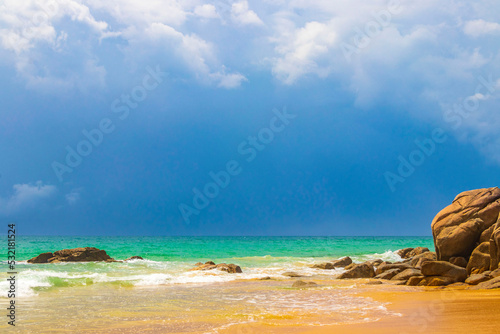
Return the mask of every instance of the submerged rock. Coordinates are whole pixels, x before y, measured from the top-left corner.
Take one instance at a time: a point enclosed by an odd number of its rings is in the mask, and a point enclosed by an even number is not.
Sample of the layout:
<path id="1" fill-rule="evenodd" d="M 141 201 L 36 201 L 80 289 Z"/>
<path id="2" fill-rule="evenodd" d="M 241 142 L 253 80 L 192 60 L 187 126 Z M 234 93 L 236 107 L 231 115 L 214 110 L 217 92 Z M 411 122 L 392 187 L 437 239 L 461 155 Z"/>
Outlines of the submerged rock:
<path id="1" fill-rule="evenodd" d="M 292 287 L 296 288 L 300 288 L 313 287 L 318 286 L 318 284 L 314 282 L 310 281 L 306 281 L 298 280 L 299 281 L 295 281 L 292 285 Z"/>
<path id="2" fill-rule="evenodd" d="M 291 277 L 302 277 L 304 276 L 295 272 L 285 272 L 281 274 L 284 276 Z"/>
<path id="3" fill-rule="evenodd" d="M 138 260 L 145 260 L 140 256 L 133 256 L 131 257 L 130 257 L 123 261 Z"/>
<path id="4" fill-rule="evenodd" d="M 60 250 L 53 253 L 43 253 L 33 258 L 28 260 L 28 263 L 47 263 L 70 262 L 93 262 L 95 261 L 118 262 L 112 258 L 103 250 L 98 249 L 94 247 L 86 247 L 82 248 L 66 249 Z"/>

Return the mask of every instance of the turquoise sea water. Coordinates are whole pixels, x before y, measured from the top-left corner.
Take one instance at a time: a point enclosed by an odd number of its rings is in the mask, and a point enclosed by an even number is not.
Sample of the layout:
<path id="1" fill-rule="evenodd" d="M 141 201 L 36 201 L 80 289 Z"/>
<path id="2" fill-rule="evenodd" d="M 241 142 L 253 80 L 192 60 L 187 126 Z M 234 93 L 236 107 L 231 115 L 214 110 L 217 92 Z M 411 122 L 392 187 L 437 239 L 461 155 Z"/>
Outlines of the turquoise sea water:
<path id="1" fill-rule="evenodd" d="M 15 247 L 19 273 L 18 285 L 21 297 L 33 297 L 45 291 L 76 286 L 96 284 L 110 284 L 128 286 L 147 286 L 177 284 L 205 284 L 242 279 L 259 278 L 265 276 L 278 277 L 285 271 L 291 270 L 307 275 L 338 275 L 342 269 L 324 270 L 310 268 L 312 264 L 331 260 L 348 255 L 356 262 L 379 258 L 393 262 L 400 258 L 393 252 L 401 248 L 423 246 L 434 251 L 432 237 L 53 237 L 38 237 L 19 236 Z M 25 261 L 43 252 L 52 252 L 62 249 L 88 246 L 103 249 L 116 260 L 122 260 L 135 255 L 141 256 L 147 261 L 132 261 L 120 263 L 85 263 L 27 264 Z M 243 268 L 243 274 L 230 274 L 218 271 L 190 271 L 195 262 L 204 262 L 210 260 L 219 263 L 235 263 Z M 3 278 L 0 287 L 5 284 Z M 7 264 L 4 257 L 2 264 Z"/>

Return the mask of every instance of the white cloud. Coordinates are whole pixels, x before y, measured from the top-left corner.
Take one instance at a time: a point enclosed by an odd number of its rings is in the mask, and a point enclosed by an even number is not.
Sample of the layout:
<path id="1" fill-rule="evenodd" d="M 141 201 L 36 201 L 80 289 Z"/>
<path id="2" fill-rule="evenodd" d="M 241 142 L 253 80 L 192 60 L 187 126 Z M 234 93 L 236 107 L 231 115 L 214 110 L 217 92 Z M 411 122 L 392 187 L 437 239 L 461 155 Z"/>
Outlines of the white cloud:
<path id="1" fill-rule="evenodd" d="M 30 184 L 17 184 L 13 186 L 13 194 L 7 198 L 0 198 L 0 215 L 10 215 L 26 209 L 32 208 L 45 199 L 49 198 L 56 192 L 57 188 L 51 185 L 44 185 L 42 181 L 37 181 L 34 185 Z"/>
<path id="2" fill-rule="evenodd" d="M 291 84 L 306 74 L 313 73 L 321 77 L 326 77 L 330 71 L 329 64 L 321 65 L 321 57 L 327 54 L 334 47 L 337 37 L 333 27 L 328 24 L 313 21 L 307 23 L 304 27 L 294 30 L 291 34 L 287 34 L 284 40 L 281 40 L 276 48 L 276 52 L 281 56 L 276 58 L 273 67 L 273 73 L 286 84 Z"/>
<path id="3" fill-rule="evenodd" d="M 204 18 L 209 19 L 213 19 L 220 18 L 219 14 L 218 14 L 215 6 L 211 4 L 205 4 L 203 5 L 199 5 L 195 7 L 194 12 L 195 15 Z"/>
<path id="4" fill-rule="evenodd" d="M 263 25 L 264 23 L 254 11 L 249 9 L 248 2 L 245 0 L 240 2 L 232 4 L 231 13 L 232 20 L 236 23 L 240 25 Z"/>
<path id="5" fill-rule="evenodd" d="M 70 192 L 64 196 L 66 201 L 69 205 L 74 205 L 79 201 L 81 197 L 80 193 L 81 193 L 82 188 L 77 188 L 79 189 L 74 189 Z"/>
<path id="6" fill-rule="evenodd" d="M 213 45 L 194 34 L 184 34 L 169 26 L 161 23 L 153 23 L 144 33 L 152 40 L 152 44 L 161 44 L 172 53 L 171 49 L 177 56 L 179 61 L 183 63 L 198 77 L 200 81 L 208 83 L 214 83 L 218 86 L 224 88 L 234 88 L 240 86 L 246 79 L 241 73 L 226 73 L 226 68 L 223 66 L 217 66 L 217 59 Z M 141 39 L 138 43 L 143 43 Z"/>
<path id="7" fill-rule="evenodd" d="M 481 35 L 494 34 L 500 34 L 500 24 L 495 22 L 488 22 L 480 19 L 478 20 L 468 21 L 464 27 L 464 32 L 468 35 L 473 37 L 477 37 Z"/>

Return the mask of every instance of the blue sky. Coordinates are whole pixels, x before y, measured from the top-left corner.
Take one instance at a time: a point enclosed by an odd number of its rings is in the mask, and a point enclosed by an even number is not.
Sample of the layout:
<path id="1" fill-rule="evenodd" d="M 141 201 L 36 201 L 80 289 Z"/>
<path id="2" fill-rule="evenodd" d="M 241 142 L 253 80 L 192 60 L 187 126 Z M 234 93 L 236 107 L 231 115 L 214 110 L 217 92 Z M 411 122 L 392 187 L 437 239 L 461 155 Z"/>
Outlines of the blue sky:
<path id="1" fill-rule="evenodd" d="M 307 1 L 263 0 L 259 1 L 95 0 L 7 0 L 0 4 L 0 117 L 0 216 L 4 222 L 15 221 L 22 234 L 96 235 L 430 235 L 430 220 L 461 191 L 498 185 L 500 166 L 500 5 L 495 1 L 378 1 Z"/>

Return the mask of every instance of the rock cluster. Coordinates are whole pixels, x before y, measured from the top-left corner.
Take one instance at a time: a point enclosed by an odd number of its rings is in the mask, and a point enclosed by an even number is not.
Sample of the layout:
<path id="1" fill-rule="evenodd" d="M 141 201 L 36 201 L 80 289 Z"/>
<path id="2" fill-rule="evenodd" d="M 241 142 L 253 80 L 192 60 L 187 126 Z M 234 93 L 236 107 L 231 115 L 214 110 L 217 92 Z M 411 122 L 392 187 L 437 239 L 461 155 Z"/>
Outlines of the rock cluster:
<path id="1" fill-rule="evenodd" d="M 195 264 L 195 268 L 190 269 L 193 270 L 209 270 L 216 269 L 230 273 L 242 273 L 240 266 L 233 264 L 228 264 L 224 263 L 216 264 L 212 261 L 207 261 L 207 262 L 203 264 L 204 263 L 199 262 Z"/>
<path id="2" fill-rule="evenodd" d="M 343 257 L 343 258 L 336 260 L 313 265 L 311 268 L 322 269 L 327 269 L 331 270 L 332 269 L 345 267 L 353 263 L 352 259 L 349 257 Z"/>
<path id="3" fill-rule="evenodd" d="M 500 257 L 500 188 L 494 187 L 463 192 L 456 197 L 452 204 L 440 211 L 433 220 L 431 226 L 434 239 L 435 253 L 424 247 L 400 249 L 397 254 L 405 260 L 395 263 L 390 262 L 354 264 L 346 267 L 346 271 L 338 278 L 371 278 L 383 280 L 389 280 L 415 286 L 469 285 L 479 289 L 500 288 L 500 271 L 499 267 Z"/>
<path id="4" fill-rule="evenodd" d="M 66 249 L 60 250 L 53 253 L 49 252 L 41 254 L 27 261 L 29 263 L 37 264 L 44 263 L 72 262 L 87 262 L 96 261 L 117 262 L 107 254 L 106 251 L 98 249 L 94 247 L 87 247 L 83 248 Z"/>

